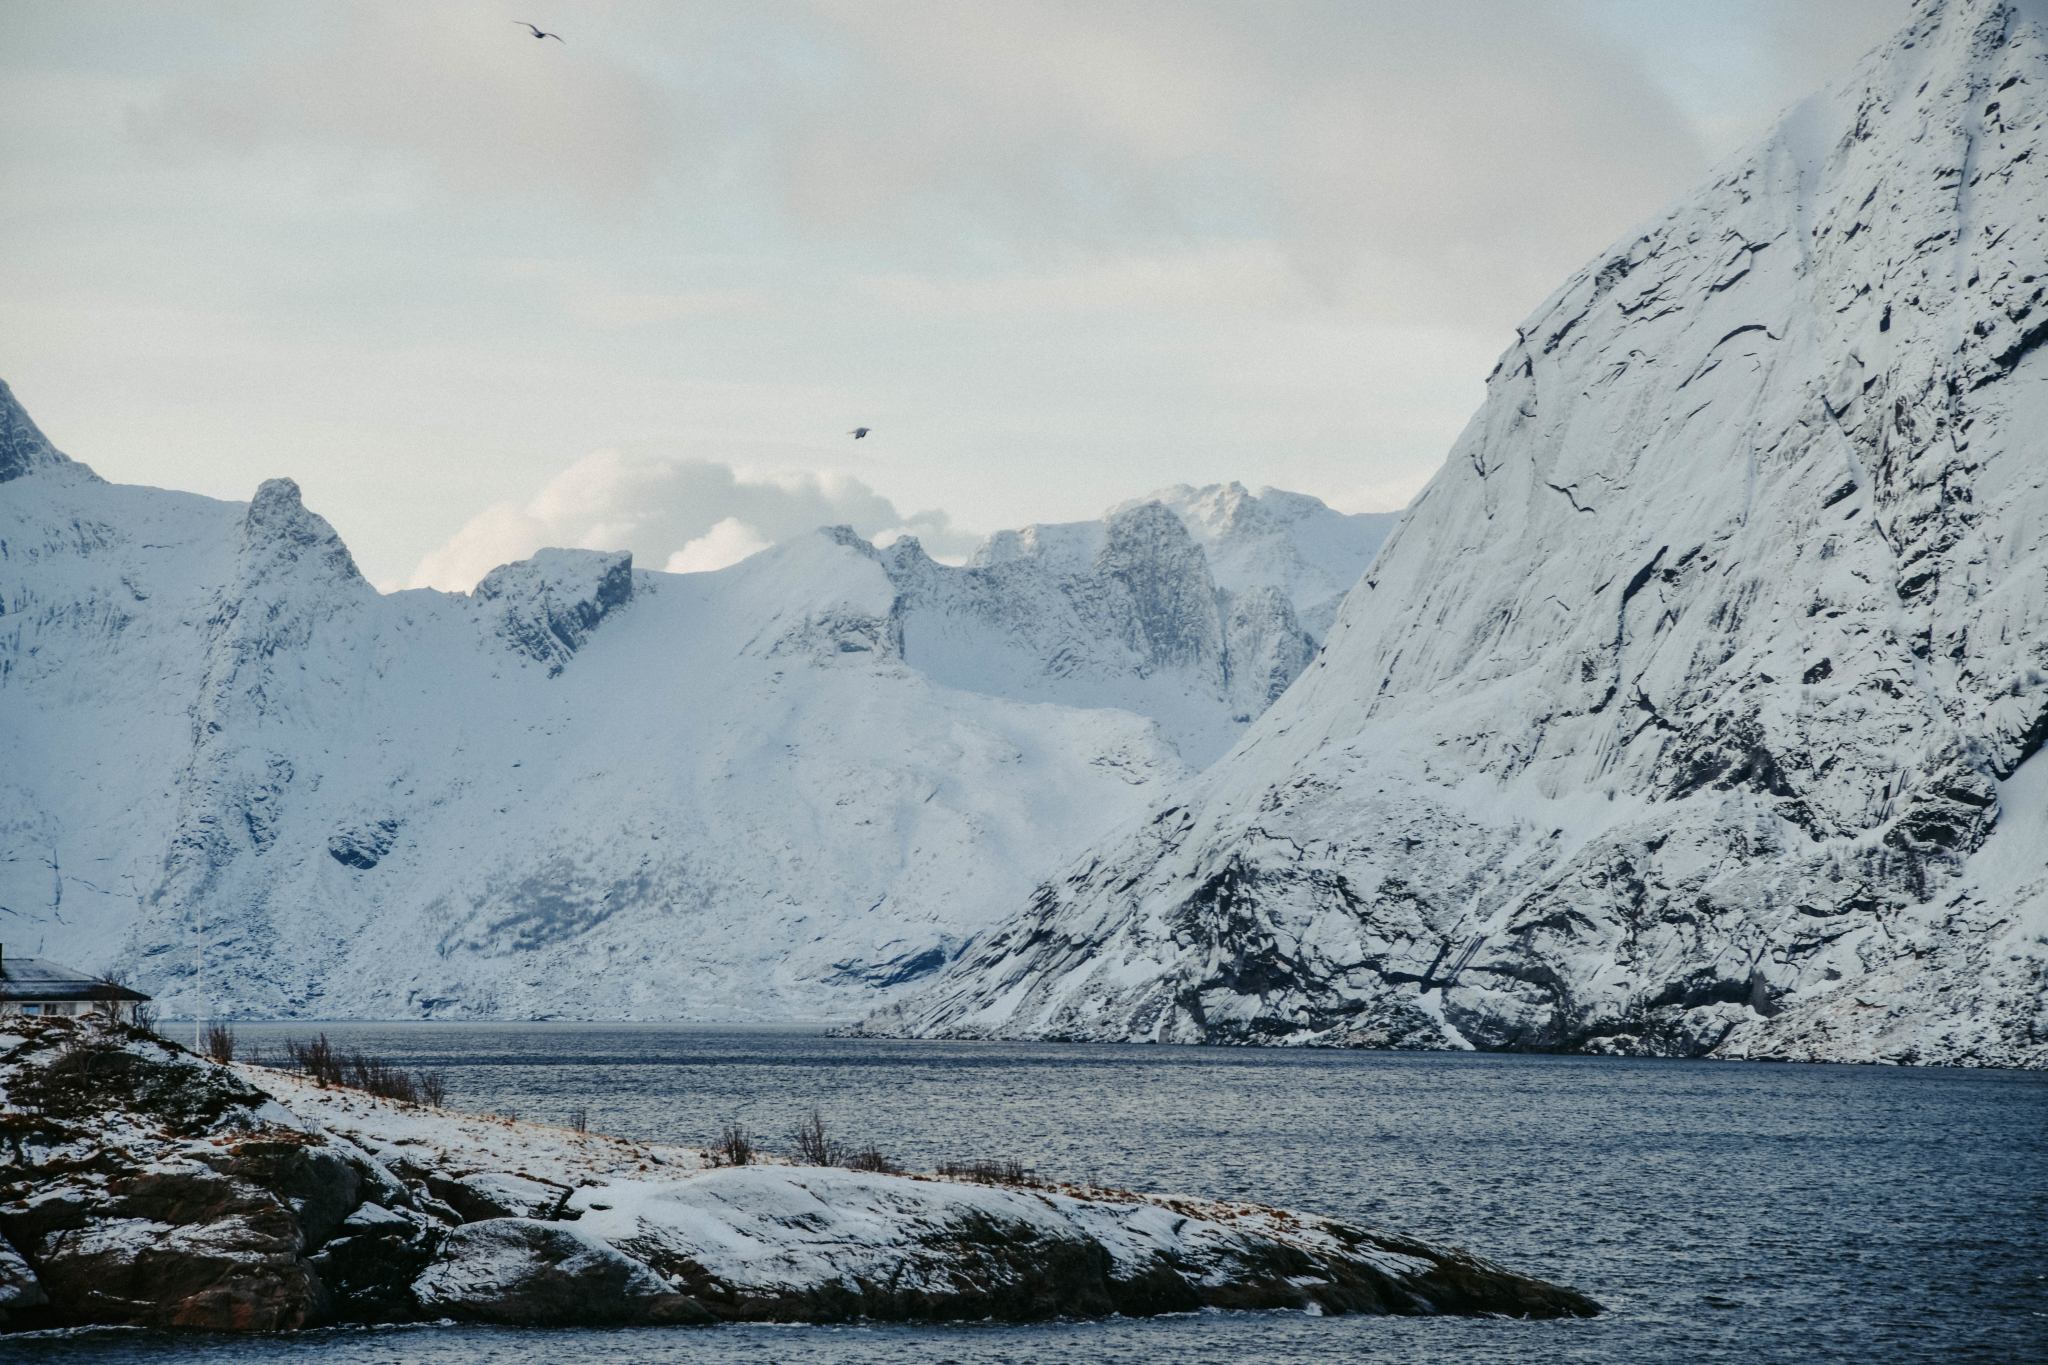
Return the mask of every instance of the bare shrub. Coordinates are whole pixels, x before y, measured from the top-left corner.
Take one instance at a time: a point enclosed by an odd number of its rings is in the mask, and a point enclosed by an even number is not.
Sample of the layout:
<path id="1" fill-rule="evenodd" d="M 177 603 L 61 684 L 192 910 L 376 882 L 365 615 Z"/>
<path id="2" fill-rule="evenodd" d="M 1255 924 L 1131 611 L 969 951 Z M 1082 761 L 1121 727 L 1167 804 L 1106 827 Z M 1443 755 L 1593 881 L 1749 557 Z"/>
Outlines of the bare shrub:
<path id="1" fill-rule="evenodd" d="M 754 1139 L 749 1132 L 735 1121 L 728 1121 L 722 1128 L 716 1143 L 711 1150 L 715 1162 L 727 1166 L 744 1166 L 752 1163 L 757 1153 Z"/>
<path id="2" fill-rule="evenodd" d="M 842 1164 L 855 1171 L 888 1174 L 900 1174 L 902 1168 L 891 1161 L 882 1153 L 877 1144 L 871 1142 L 845 1155 Z"/>
<path id="3" fill-rule="evenodd" d="M 587 1107 L 580 1105 L 570 1111 L 568 1118 L 567 1127 L 580 1134 L 589 1132 L 589 1115 Z"/>
<path id="4" fill-rule="evenodd" d="M 339 1054 L 331 1047 L 323 1031 L 313 1043 L 302 1043 L 296 1040 L 287 1040 L 283 1045 L 288 1065 L 300 1071 L 321 1086 L 344 1084 L 343 1064 Z"/>
<path id="5" fill-rule="evenodd" d="M 107 1017 L 117 1020 L 123 1019 L 149 1032 L 155 1032 L 159 1014 L 153 1003 L 146 1001 L 124 1001 L 120 998 L 129 988 L 127 974 L 117 970 L 110 970 L 95 979 L 90 990 L 91 999 L 105 1003 L 101 1007 Z"/>
<path id="6" fill-rule="evenodd" d="M 321 1086 L 337 1086 L 357 1089 L 376 1096 L 410 1104 L 427 1103 L 439 1105 L 446 1098 L 445 1083 L 439 1072 L 422 1073 L 417 1077 L 401 1068 L 358 1051 L 344 1053 L 330 1044 L 323 1031 L 311 1044 L 288 1039 L 283 1045 L 287 1065 L 302 1072 Z M 433 1094 L 440 1098 L 429 1098 L 430 1077 Z"/>
<path id="7" fill-rule="evenodd" d="M 392 1066 L 378 1059 L 356 1052 L 346 1059 L 343 1083 L 376 1096 L 408 1103 L 418 1103 L 417 1087 L 411 1075 L 401 1068 Z"/>
<path id="8" fill-rule="evenodd" d="M 206 1056 L 219 1063 L 228 1063 L 234 1060 L 236 1045 L 235 1033 L 231 1025 L 214 1021 L 206 1026 L 202 1039 L 202 1051 Z"/>
<path id="9" fill-rule="evenodd" d="M 1015 1159 L 978 1159 L 965 1163 L 945 1163 L 939 1166 L 937 1174 L 947 1178 L 991 1185 L 1035 1185 L 1039 1183 L 1033 1172 Z"/>
<path id="10" fill-rule="evenodd" d="M 840 1145 L 829 1136 L 819 1110 L 815 1108 L 791 1131 L 790 1137 L 798 1164 L 818 1166 L 835 1166 L 841 1164 L 844 1153 Z"/>
<path id="11" fill-rule="evenodd" d="M 438 1069 L 419 1072 L 418 1085 L 421 1103 L 438 1108 L 446 1106 L 447 1092 L 445 1073 Z"/>

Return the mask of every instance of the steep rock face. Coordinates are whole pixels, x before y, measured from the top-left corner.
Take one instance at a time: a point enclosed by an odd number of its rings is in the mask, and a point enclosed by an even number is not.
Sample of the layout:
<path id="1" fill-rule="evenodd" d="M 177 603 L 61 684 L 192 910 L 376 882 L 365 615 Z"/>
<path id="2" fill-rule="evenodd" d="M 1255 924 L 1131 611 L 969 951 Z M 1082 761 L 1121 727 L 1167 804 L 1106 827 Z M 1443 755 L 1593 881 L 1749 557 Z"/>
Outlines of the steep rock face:
<path id="1" fill-rule="evenodd" d="M 946 686 L 1017 699 L 1129 710 L 1154 717 L 1187 762 L 1199 766 L 1220 753 L 1250 719 L 1233 702 L 1223 615 L 1204 557 L 1176 517 L 1157 503 L 1144 503 L 1095 523 L 1000 533 L 984 544 L 967 567 L 956 570 L 929 560 L 914 540 L 898 541 L 882 558 L 901 595 L 898 607 L 905 660 Z"/>
<path id="2" fill-rule="evenodd" d="M 1684 201 L 1587 266 L 1532 317 L 1489 380 L 1487 402 L 1340 612 L 1323 655 L 1231 753 L 1144 821 L 1043 886 L 1020 919 L 976 945 L 931 992 L 870 1026 L 913 1033 L 1549 1049 L 2040 1065 L 2048 1054 L 2042 982 L 2048 955 L 2048 778 L 2037 755 L 2048 727 L 2048 366 L 2041 348 L 2048 259 L 2040 162 L 2048 103 L 2048 5 L 1923 2 L 1904 31 Z"/>
<path id="3" fill-rule="evenodd" d="M 495 633 L 521 652 L 549 667 L 549 676 L 555 676 L 605 618 L 631 601 L 633 589 L 631 553 L 543 549 L 527 560 L 497 568 L 480 581 L 471 596 Z"/>
<path id="4" fill-rule="evenodd" d="M 19 404 L 9 386 L 0 381 L 0 484 L 39 471 L 51 476 L 96 481 L 98 476 L 70 459 L 52 445 Z"/>
<path id="5" fill-rule="evenodd" d="M 353 654 L 358 618 L 378 600 L 328 522 L 305 509 L 294 481 L 278 478 L 261 484 L 245 515 L 232 577 L 215 593 L 197 699 L 191 711 L 192 746 L 178 783 L 180 799 L 162 877 L 147 900 L 160 916 L 212 899 L 237 859 L 269 852 L 283 824 L 303 760 L 273 722 L 287 718 L 298 727 L 343 726 L 348 712 L 332 703 L 349 692 L 362 663 Z M 231 953 L 242 943 L 260 943 L 276 931 L 266 907 L 258 904 L 231 918 L 219 945 Z M 151 945 L 160 953 L 174 950 L 168 942 Z"/>

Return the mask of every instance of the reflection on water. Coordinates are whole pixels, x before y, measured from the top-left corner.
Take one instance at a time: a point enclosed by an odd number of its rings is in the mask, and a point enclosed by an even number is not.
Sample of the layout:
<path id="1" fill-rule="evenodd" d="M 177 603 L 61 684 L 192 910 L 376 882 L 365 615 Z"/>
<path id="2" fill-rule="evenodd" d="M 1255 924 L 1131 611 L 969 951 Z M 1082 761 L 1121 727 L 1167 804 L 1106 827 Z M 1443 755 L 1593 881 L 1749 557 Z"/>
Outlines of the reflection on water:
<path id="1" fill-rule="evenodd" d="M 1095 1176 L 1135 1188 L 1238 1196 L 1345 1216 L 1467 1246 L 1524 1272 L 1574 1285 L 1615 1310 L 1593 1323 L 1319 1319 L 1288 1313 L 1045 1325 L 525 1332 L 474 1328 L 342 1329 L 245 1341 L 112 1331 L 0 1341 L 0 1360 L 409 1362 L 756 1361 L 814 1362 L 1147 1361 L 1855 1361 L 2048 1360 L 2048 1077 L 2025 1073 L 1527 1057 L 1052 1045 L 905 1043 L 819 1037 L 815 1030 L 578 1025 L 335 1025 L 329 1038 L 409 1066 L 445 1069 L 452 1105 L 559 1123 L 583 1106 L 594 1129 L 640 1138 L 706 1143 L 732 1117 L 776 1144 L 814 1104 L 845 1138 L 870 1139 L 914 1169 L 969 1156 L 1015 1157 L 1046 1174 Z M 240 1041 L 269 1050 L 309 1028 L 243 1025 Z"/>

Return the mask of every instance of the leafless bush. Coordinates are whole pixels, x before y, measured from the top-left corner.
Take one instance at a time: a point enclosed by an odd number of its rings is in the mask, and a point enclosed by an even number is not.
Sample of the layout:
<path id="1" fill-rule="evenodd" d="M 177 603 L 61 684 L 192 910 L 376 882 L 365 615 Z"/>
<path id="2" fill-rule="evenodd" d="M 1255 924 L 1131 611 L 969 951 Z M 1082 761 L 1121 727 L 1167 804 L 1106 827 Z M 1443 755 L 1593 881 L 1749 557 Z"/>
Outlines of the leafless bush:
<path id="1" fill-rule="evenodd" d="M 445 1074 L 438 1069 L 419 1072 L 418 1083 L 420 1102 L 433 1107 L 445 1107 L 447 1096 Z"/>
<path id="2" fill-rule="evenodd" d="M 823 1166 L 838 1166 L 861 1171 L 884 1173 L 899 1173 L 901 1168 L 889 1160 L 873 1141 L 855 1147 L 830 1136 L 819 1110 L 815 1108 L 789 1134 L 796 1160 L 801 1164 Z"/>
<path id="3" fill-rule="evenodd" d="M 856 1149 L 846 1155 L 842 1164 L 851 1170 L 887 1174 L 900 1174 L 901 1167 L 890 1161 L 872 1141 Z"/>
<path id="4" fill-rule="evenodd" d="M 791 1131 L 790 1138 L 799 1164 L 818 1166 L 835 1166 L 841 1164 L 844 1153 L 840 1145 L 829 1136 L 819 1110 L 815 1108 Z"/>
<path id="5" fill-rule="evenodd" d="M 419 1099 L 417 1086 L 412 1076 L 402 1068 L 391 1066 L 381 1060 L 356 1052 L 346 1060 L 344 1084 L 377 1096 L 407 1103 L 417 1103 Z"/>
<path id="6" fill-rule="evenodd" d="M 125 1018 L 129 1022 L 150 1032 L 155 1032 L 159 1014 L 154 1004 L 144 1001 L 127 1002 L 120 997 L 129 991 L 128 979 L 125 973 L 111 969 L 96 979 L 89 992 L 94 1000 L 104 1002 L 103 1011 L 108 1017 L 118 1020 Z"/>
<path id="7" fill-rule="evenodd" d="M 1020 1162 L 1013 1159 L 977 1159 L 966 1163 L 945 1163 L 939 1166 L 938 1174 L 947 1178 L 993 1185 L 1033 1185 L 1039 1183 L 1034 1174 Z"/>
<path id="8" fill-rule="evenodd" d="M 401 1068 L 357 1051 L 345 1054 L 331 1045 L 323 1033 L 311 1044 L 288 1039 L 283 1046 L 288 1064 L 323 1086 L 342 1086 L 400 1102 L 439 1104 L 446 1099 L 445 1081 L 439 1072 L 422 1073 L 417 1077 Z"/>
<path id="9" fill-rule="evenodd" d="M 219 1063 L 228 1063 L 234 1060 L 236 1045 L 235 1033 L 231 1025 L 215 1022 L 207 1025 L 202 1036 L 202 1051 L 206 1056 Z"/>
<path id="10" fill-rule="evenodd" d="M 578 1134 L 588 1133 L 589 1116 L 587 1107 L 580 1105 L 570 1111 L 567 1126 Z"/>
<path id="11" fill-rule="evenodd" d="M 288 1065 L 295 1068 L 322 1086 L 344 1084 L 342 1058 L 330 1045 L 323 1032 L 313 1043 L 302 1043 L 296 1040 L 287 1040 L 283 1045 Z"/>
<path id="12" fill-rule="evenodd" d="M 735 1121 L 728 1121 L 723 1127 L 717 1140 L 711 1150 L 715 1161 L 726 1166 L 744 1166 L 752 1163 L 757 1153 L 752 1135 Z"/>

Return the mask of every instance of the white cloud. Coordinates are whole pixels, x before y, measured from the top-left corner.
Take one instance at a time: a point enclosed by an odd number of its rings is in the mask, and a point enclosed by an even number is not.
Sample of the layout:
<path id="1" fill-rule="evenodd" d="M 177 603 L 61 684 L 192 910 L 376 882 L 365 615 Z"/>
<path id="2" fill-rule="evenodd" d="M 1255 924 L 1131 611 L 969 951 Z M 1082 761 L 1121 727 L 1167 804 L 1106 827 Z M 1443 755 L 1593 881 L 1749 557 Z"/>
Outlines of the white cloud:
<path id="1" fill-rule="evenodd" d="M 616 205 L 642 197 L 653 181 L 667 138 L 663 98 L 649 79 L 588 44 L 535 43 L 489 0 L 423 5 L 394 0 L 359 0 L 334 11 L 297 10 L 303 21 L 286 31 L 313 35 L 240 71 L 196 73 L 172 85 L 158 101 L 133 111 L 130 126 L 147 142 L 199 144 L 246 151 L 274 142 L 382 149 L 431 167 L 439 183 L 461 194 L 528 195 L 538 187 L 564 190 L 593 205 Z"/>
<path id="2" fill-rule="evenodd" d="M 787 229 L 878 245 L 901 240 L 943 272 L 968 242 L 1011 253 L 1173 254 L 1186 240 L 1228 237 L 1273 242 L 1327 300 L 1378 309 L 1390 280 L 1449 309 L 1518 310 L 1705 166 L 1696 131 L 1633 57 L 1584 22 L 1584 0 L 1294 0 L 1282 7 L 1227 0 L 1011 0 L 992 6 L 937 0 L 771 0 L 692 6 L 622 0 L 580 14 L 568 44 L 534 43 L 488 0 L 430 5 L 358 0 L 333 19 L 275 33 L 246 66 L 186 77 L 136 117 L 146 137 L 225 148 L 326 146 L 422 164 L 449 190 L 523 198 L 563 188 L 587 201 L 660 214 L 687 236 L 721 220 L 752 240 Z M 582 299 L 578 320 L 615 327 L 727 309 L 715 291 L 627 289 Z"/>
<path id="3" fill-rule="evenodd" d="M 527 557 L 544 546 L 633 551 L 640 565 L 665 565 L 670 572 L 697 572 L 726 566 L 774 543 L 825 525 L 849 525 L 864 536 L 892 539 L 901 534 L 917 534 L 935 556 L 957 558 L 971 548 L 976 538 L 951 526 L 944 511 L 927 511 L 905 517 L 892 503 L 860 480 L 836 471 L 755 473 L 715 461 L 632 455 L 608 449 L 588 454 L 553 479 L 525 506 L 503 501 L 476 515 L 442 546 L 421 559 L 409 586 L 466 592 L 495 566 Z"/>
<path id="4" fill-rule="evenodd" d="M 711 571 L 726 567 L 769 547 L 769 543 L 753 528 L 733 516 L 718 522 L 703 536 L 691 541 L 669 558 L 665 566 L 667 572 L 680 574 Z"/>
<path id="5" fill-rule="evenodd" d="M 797 220 L 831 232 L 870 231 L 962 212 L 1012 244 L 1080 243 L 1097 248 L 1225 234 L 1273 240 L 1327 300 L 1377 310 L 1390 283 L 1408 294 L 1435 292 L 1438 310 L 1497 312 L 1506 293 L 1515 317 L 1586 256 L 1683 187 L 1706 160 L 1695 130 L 1629 54 L 1601 38 L 1564 0 L 1296 0 L 1282 7 L 1211 0 L 1019 0 L 971 7 L 940 0 L 813 0 L 809 7 L 845 51 L 830 98 L 796 99 L 773 133 L 785 205 Z"/>

